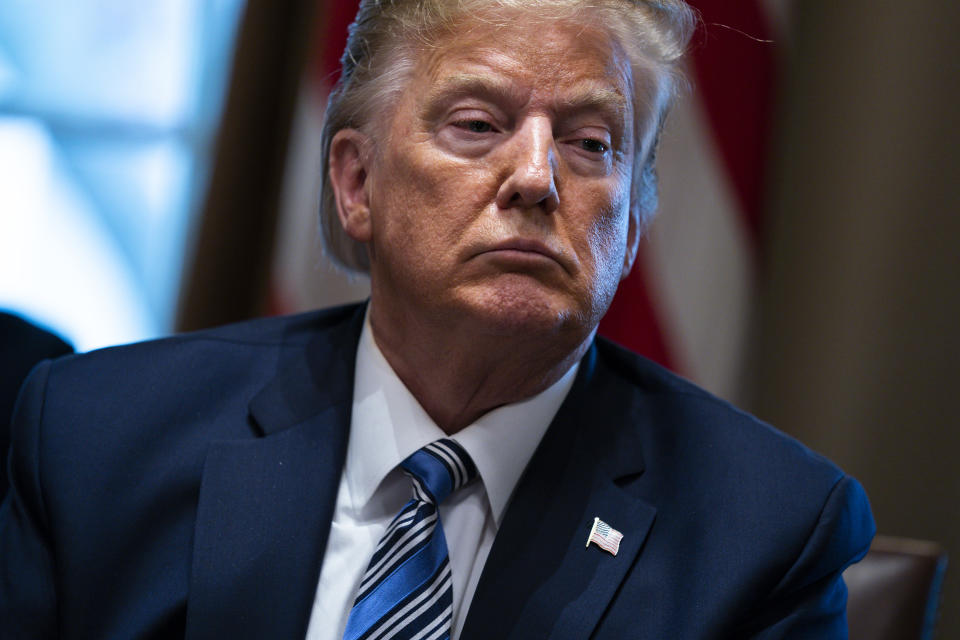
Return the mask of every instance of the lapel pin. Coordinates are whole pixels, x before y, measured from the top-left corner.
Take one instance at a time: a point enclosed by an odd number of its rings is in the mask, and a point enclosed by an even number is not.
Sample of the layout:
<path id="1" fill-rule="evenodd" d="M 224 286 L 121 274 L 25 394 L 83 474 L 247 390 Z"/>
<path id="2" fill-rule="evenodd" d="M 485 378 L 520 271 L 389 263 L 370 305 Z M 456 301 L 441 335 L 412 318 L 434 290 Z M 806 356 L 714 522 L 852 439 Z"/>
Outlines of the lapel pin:
<path id="1" fill-rule="evenodd" d="M 588 548 L 591 542 L 595 544 L 602 549 L 615 556 L 618 551 L 620 542 L 624 535 L 597 517 L 595 517 L 586 545 Z"/>

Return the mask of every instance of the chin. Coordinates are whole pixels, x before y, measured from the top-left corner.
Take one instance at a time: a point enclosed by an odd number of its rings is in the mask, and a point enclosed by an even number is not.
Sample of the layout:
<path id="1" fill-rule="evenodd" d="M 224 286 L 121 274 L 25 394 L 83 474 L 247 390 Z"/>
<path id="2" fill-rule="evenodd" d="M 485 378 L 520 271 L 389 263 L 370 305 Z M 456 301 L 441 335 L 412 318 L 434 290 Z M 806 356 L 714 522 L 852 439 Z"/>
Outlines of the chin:
<path id="1" fill-rule="evenodd" d="M 532 284 L 525 278 L 516 283 L 500 277 L 496 286 L 486 287 L 479 291 L 472 291 L 464 302 L 467 307 L 466 311 L 477 319 L 480 331 L 489 332 L 496 335 L 526 337 L 569 334 L 573 337 L 584 336 L 593 330 L 592 314 L 582 309 L 567 296 L 538 284 Z"/>

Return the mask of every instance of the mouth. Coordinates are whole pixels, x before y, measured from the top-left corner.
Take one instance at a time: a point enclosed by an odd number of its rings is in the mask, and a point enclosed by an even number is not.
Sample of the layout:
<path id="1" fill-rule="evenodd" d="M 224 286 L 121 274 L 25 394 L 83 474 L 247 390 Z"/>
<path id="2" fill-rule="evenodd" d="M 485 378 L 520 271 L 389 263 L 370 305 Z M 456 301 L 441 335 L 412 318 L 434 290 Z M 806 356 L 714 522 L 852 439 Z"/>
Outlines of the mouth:
<path id="1" fill-rule="evenodd" d="M 540 241 L 520 238 L 512 238 L 484 248 L 477 253 L 477 257 L 484 257 L 514 267 L 530 267 L 559 266 L 566 270 L 561 254 Z"/>

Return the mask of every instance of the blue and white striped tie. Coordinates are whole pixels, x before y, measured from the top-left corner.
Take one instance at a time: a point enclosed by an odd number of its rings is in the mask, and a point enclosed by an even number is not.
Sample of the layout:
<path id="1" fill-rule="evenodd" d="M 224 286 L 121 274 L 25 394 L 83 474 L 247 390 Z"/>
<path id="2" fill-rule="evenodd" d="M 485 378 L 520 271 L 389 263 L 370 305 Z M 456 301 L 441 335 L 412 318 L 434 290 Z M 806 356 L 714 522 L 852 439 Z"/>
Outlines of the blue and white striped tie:
<path id="1" fill-rule="evenodd" d="M 476 468 L 466 451 L 452 439 L 441 439 L 418 450 L 401 463 L 401 467 L 413 482 L 413 497 L 393 520 L 381 539 L 365 573 L 346 626 L 344 640 L 444 640 L 450 637 L 452 610 L 452 581 L 446 542 L 438 514 L 438 505 L 451 493 L 476 477 Z"/>

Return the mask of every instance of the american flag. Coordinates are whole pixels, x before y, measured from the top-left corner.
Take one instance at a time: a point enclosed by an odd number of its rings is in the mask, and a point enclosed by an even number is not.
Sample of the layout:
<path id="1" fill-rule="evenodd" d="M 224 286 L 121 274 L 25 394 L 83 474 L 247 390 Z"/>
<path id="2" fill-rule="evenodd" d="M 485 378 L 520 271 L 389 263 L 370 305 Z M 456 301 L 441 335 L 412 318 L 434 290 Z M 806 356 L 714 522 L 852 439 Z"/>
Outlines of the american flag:
<path id="1" fill-rule="evenodd" d="M 586 546 L 592 542 L 613 555 L 617 554 L 620 542 L 623 537 L 622 533 L 614 529 L 596 516 Z"/>

